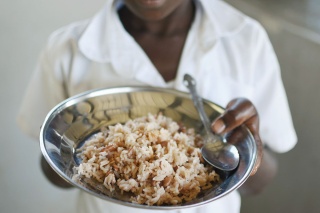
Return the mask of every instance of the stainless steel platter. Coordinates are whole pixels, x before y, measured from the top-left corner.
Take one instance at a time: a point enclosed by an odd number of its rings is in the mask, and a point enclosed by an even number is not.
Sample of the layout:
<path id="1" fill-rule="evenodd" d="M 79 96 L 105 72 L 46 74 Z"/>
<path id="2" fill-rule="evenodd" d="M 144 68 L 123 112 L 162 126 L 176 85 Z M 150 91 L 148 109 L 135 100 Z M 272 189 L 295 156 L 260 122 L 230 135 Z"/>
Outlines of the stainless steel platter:
<path id="1" fill-rule="evenodd" d="M 178 122 L 181 122 L 188 127 L 194 128 L 199 133 L 204 133 L 202 125 L 192 101 L 187 93 L 181 92 L 176 90 L 151 87 L 120 87 L 95 90 L 86 92 L 68 99 L 59 104 L 49 112 L 41 128 L 40 137 L 40 144 L 41 150 L 45 158 L 54 170 L 63 178 L 70 183 L 82 190 L 92 195 L 109 201 L 128 206 L 139 208 L 170 210 L 199 206 L 218 199 L 239 188 L 249 176 L 253 168 L 256 159 L 257 151 L 255 141 L 247 128 L 243 127 L 236 130 L 227 135 L 228 138 L 232 139 L 237 147 L 240 155 L 240 163 L 236 170 L 229 172 L 218 171 L 223 181 L 215 187 L 203 192 L 195 199 L 191 201 L 177 205 L 165 206 L 151 206 L 135 204 L 130 202 L 128 195 L 115 192 L 111 193 L 101 185 L 91 180 L 84 180 L 78 181 L 73 179 L 74 171 L 74 166 L 79 165 L 80 161 L 76 154 L 76 149 L 82 146 L 84 141 L 99 130 L 103 126 L 126 122 L 128 120 L 147 115 L 149 113 L 155 114 L 160 112 Z M 205 110 L 211 121 L 225 110 L 216 104 L 204 99 Z"/>

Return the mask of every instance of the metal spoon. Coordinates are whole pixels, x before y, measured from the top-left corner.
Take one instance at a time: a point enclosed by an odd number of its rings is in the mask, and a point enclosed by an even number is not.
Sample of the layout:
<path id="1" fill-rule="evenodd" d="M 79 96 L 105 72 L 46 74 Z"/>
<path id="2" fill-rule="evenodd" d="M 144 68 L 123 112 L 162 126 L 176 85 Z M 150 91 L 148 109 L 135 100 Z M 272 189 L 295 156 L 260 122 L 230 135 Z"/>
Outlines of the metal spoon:
<path id="1" fill-rule="evenodd" d="M 204 144 L 201 150 L 203 158 L 210 164 L 215 167 L 221 170 L 228 171 L 234 170 L 238 166 L 239 162 L 239 154 L 237 148 L 233 145 L 227 143 L 225 138 L 219 135 L 213 134 L 211 127 L 210 122 L 204 110 L 202 98 L 197 94 L 196 87 L 196 82 L 194 78 L 189 75 L 185 73 L 184 79 L 184 83 L 191 93 L 192 99 L 197 110 L 206 132 L 206 135 L 204 139 Z"/>

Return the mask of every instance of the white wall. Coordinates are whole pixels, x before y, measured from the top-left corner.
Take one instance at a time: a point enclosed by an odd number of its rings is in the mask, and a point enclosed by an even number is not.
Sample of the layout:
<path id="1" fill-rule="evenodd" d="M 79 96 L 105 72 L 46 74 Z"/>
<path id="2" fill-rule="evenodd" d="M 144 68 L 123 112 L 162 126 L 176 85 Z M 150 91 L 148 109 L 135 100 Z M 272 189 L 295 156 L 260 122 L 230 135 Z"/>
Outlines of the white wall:
<path id="1" fill-rule="evenodd" d="M 104 0 L 97 0 L 93 1 L 85 0 L 29 0 L 25 1 L 11 0 L 1 0 L 0 5 L 0 92 L 1 96 L 0 139 L 1 146 L 0 151 L 0 213 L 37 213 L 48 212 L 71 213 L 75 194 L 75 189 L 71 190 L 63 190 L 55 188 L 46 181 L 41 172 L 39 164 L 40 152 L 38 142 L 25 136 L 18 128 L 16 124 L 16 115 L 27 84 L 36 62 L 39 53 L 50 33 L 60 27 L 74 21 L 91 17 L 104 4 Z"/>

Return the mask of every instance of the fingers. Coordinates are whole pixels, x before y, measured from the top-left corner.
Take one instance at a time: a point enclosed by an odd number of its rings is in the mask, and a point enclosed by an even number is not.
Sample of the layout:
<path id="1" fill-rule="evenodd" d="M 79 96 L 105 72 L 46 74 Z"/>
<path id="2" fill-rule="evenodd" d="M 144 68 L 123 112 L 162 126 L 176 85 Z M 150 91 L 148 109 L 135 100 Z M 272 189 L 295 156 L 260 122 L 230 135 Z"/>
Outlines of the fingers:
<path id="1" fill-rule="evenodd" d="M 244 124 L 250 131 L 255 139 L 257 146 L 258 156 L 253 170 L 251 175 L 255 174 L 261 162 L 263 153 L 263 148 L 261 140 L 259 134 L 259 117 L 257 111 L 252 102 L 247 99 L 243 98 L 239 98 L 231 101 L 227 106 L 225 112 L 216 119 L 212 124 L 212 130 L 217 134 L 223 134 L 229 132 L 234 129 Z"/>
<path id="2" fill-rule="evenodd" d="M 226 108 L 225 112 L 216 119 L 212 124 L 212 130 L 216 133 L 218 134 L 222 134 L 230 131 L 243 124 L 246 124 L 251 131 L 253 132 L 257 131 L 259 123 L 258 119 L 258 115 L 256 110 L 252 103 L 247 99 L 241 98 L 237 99 L 235 99 L 230 102 L 229 103 Z"/>

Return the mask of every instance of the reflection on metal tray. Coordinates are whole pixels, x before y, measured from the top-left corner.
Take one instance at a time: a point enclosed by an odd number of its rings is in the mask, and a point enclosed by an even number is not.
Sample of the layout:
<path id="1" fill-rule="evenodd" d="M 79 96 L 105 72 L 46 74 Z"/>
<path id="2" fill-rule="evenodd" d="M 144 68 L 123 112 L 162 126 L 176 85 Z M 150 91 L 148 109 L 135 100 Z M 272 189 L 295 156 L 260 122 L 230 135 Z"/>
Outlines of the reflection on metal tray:
<path id="1" fill-rule="evenodd" d="M 137 204 L 128 202 L 130 195 L 117 192 L 111 193 L 100 185 L 87 179 L 73 179 L 74 173 L 74 166 L 79 164 L 79 160 L 76 155 L 75 151 L 78 147 L 82 146 L 84 141 L 93 134 L 100 130 L 101 126 L 112 125 L 118 123 L 123 123 L 128 120 L 147 115 L 149 113 L 155 114 L 160 112 L 178 122 L 182 122 L 185 126 L 194 128 L 196 132 L 202 134 L 203 130 L 201 122 L 190 98 L 189 94 L 175 90 L 151 87 L 120 87 L 89 91 L 68 99 L 59 104 L 49 112 L 42 126 L 40 134 L 40 142 L 41 150 L 45 158 L 54 170 L 67 181 L 80 189 L 100 198 L 113 202 L 128 206 L 139 208 L 170 210 L 199 206 L 218 199 L 235 190 L 241 186 L 244 181 L 248 178 L 254 165 L 257 153 L 255 141 L 249 131 L 244 127 L 230 133 L 226 136 L 236 138 L 237 142 L 236 145 L 240 154 L 240 162 L 238 167 L 235 171 L 227 172 L 218 171 L 223 181 L 215 187 L 206 191 L 200 193 L 198 197 L 192 201 L 176 205 L 160 206 L 150 206 Z M 223 108 L 207 100 L 204 100 L 204 106 L 208 117 L 212 120 L 223 112 Z"/>

